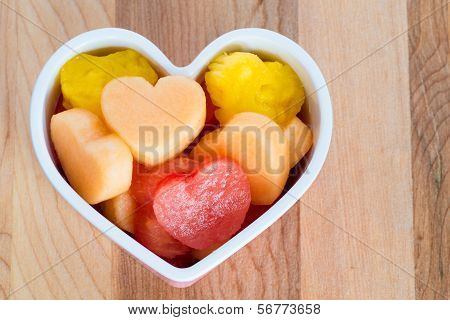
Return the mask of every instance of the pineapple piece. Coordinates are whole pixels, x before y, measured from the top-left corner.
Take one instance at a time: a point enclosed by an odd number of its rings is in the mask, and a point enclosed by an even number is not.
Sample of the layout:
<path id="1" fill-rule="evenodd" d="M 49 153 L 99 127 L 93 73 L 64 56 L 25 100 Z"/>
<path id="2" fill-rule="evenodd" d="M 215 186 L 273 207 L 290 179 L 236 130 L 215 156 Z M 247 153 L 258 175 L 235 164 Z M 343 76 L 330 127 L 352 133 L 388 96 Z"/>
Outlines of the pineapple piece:
<path id="1" fill-rule="evenodd" d="M 277 61 L 264 62 L 256 54 L 241 52 L 236 52 L 229 54 L 225 53 L 214 60 L 208 67 L 208 72 L 204 75 L 208 91 L 214 104 L 219 107 L 215 115 L 222 125 L 226 123 L 236 114 L 242 112 L 256 112 L 267 116 L 282 126 L 286 125 L 300 110 L 305 98 L 304 88 L 297 74 L 287 65 Z"/>
<path id="2" fill-rule="evenodd" d="M 81 108 L 86 109 L 94 113 L 98 116 L 102 116 L 101 107 L 101 94 L 105 85 L 114 78 L 126 76 L 139 76 L 144 78 L 153 85 L 157 82 L 158 76 L 146 58 L 134 50 L 128 49 L 110 54 L 106 56 L 95 56 L 88 54 L 79 54 L 64 64 L 60 72 L 61 89 L 63 94 L 63 105 L 66 109 L 73 108 Z"/>

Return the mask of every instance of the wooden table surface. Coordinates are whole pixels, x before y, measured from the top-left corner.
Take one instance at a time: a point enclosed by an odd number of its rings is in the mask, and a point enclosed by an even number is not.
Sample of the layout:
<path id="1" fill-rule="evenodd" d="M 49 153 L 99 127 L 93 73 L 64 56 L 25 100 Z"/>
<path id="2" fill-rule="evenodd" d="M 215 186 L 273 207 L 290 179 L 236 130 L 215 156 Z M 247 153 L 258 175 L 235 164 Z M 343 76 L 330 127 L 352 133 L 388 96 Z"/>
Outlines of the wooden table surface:
<path id="1" fill-rule="evenodd" d="M 450 295 L 450 222 L 448 218 L 450 194 L 449 179 L 450 150 L 449 7 L 447 1 L 360 0 L 344 1 L 255 1 L 138 1 L 0 0 L 0 298 L 84 298 L 166 298 L 303 299 L 338 298 L 447 299 Z M 33 154 L 29 134 L 29 99 L 37 74 L 51 54 L 66 40 L 84 31 L 107 26 L 123 27 L 139 32 L 153 41 L 178 65 L 188 64 L 207 43 L 226 32 L 240 27 L 263 27 L 277 31 L 298 42 L 316 60 L 329 84 L 335 116 L 333 139 L 328 159 L 318 179 L 297 205 L 260 236 L 192 287 L 185 289 L 172 288 L 148 271 L 79 216 L 53 189 L 42 172 Z"/>

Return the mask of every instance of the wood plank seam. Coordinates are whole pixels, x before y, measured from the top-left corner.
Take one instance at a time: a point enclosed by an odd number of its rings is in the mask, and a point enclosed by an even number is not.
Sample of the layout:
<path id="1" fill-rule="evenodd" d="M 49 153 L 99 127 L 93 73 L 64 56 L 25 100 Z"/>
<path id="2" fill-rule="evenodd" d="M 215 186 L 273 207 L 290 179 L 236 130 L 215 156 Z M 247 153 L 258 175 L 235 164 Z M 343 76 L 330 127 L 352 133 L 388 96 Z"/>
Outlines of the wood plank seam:
<path id="1" fill-rule="evenodd" d="M 414 203 L 415 263 L 416 285 L 416 299 L 440 299 L 444 297 L 449 298 L 450 292 L 450 223 L 447 218 L 449 209 L 450 191 L 450 183 L 448 177 L 448 172 L 450 161 L 450 148 L 448 143 L 450 134 L 450 81 L 448 59 L 449 48 L 448 11 L 448 1 L 408 1 L 408 15 L 409 23 L 413 24 L 422 18 L 425 12 L 438 8 L 438 12 L 429 19 L 413 26 L 409 33 L 409 53 L 410 93 L 412 132 L 411 140 L 412 146 L 412 167 Z"/>

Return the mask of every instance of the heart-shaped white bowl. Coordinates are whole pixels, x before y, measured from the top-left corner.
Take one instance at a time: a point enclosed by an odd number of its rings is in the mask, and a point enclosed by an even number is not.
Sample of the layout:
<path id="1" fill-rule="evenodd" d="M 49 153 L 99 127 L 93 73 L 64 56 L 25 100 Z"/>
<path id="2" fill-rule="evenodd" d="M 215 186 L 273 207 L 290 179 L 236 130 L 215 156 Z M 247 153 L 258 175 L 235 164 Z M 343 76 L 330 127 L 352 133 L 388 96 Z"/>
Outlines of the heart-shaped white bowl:
<path id="1" fill-rule="evenodd" d="M 178 287 L 185 287 L 192 284 L 248 243 L 271 225 L 294 205 L 314 181 L 322 167 L 327 155 L 332 135 L 332 108 L 328 89 L 322 74 L 313 59 L 296 43 L 277 33 L 262 29 L 242 29 L 233 31 L 223 35 L 212 42 L 196 57 L 192 63 L 184 67 L 177 67 L 149 40 L 138 34 L 127 30 L 115 28 L 107 28 L 86 32 L 72 39 L 59 48 L 50 58 L 43 68 L 35 83 L 30 104 L 30 125 L 33 147 L 38 160 L 46 176 L 57 191 L 86 219 L 107 236 L 172 285 Z M 303 118 L 313 130 L 314 144 L 305 161 L 306 167 L 300 177 L 283 197 L 273 204 L 270 209 L 250 225 L 204 259 L 188 268 L 177 268 L 155 255 L 111 223 L 78 195 L 58 171 L 53 158 L 49 136 L 49 120 L 54 111 L 56 101 L 60 93 L 59 72 L 64 63 L 79 53 L 94 51 L 109 48 L 132 48 L 147 57 L 160 75 L 175 74 L 182 75 L 198 80 L 202 80 L 203 74 L 209 62 L 223 51 L 248 51 L 276 58 L 288 64 L 298 73 L 304 85 L 308 101 L 302 110 Z"/>

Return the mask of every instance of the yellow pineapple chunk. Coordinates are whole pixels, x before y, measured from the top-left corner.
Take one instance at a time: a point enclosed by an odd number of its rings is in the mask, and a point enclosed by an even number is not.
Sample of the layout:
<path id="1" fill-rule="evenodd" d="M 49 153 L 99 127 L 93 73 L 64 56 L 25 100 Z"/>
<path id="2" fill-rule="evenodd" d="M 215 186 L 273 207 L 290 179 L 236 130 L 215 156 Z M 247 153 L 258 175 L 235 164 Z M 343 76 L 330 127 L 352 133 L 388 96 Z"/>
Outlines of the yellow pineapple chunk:
<path id="1" fill-rule="evenodd" d="M 101 116 L 101 94 L 105 85 L 114 78 L 126 76 L 137 76 L 142 77 L 154 85 L 158 79 L 157 75 L 146 58 L 134 50 L 128 49 L 103 56 L 96 56 L 88 54 L 79 54 L 64 64 L 60 72 L 61 89 L 63 96 L 63 104 L 66 109 L 75 108 L 80 108 L 88 110 L 94 113 L 98 116 Z"/>
<path id="2" fill-rule="evenodd" d="M 225 124 L 236 114 L 242 112 L 255 112 L 265 115 L 282 126 L 288 123 L 300 110 L 305 98 L 303 86 L 300 79 L 290 66 L 277 61 L 262 61 L 256 54 L 241 52 L 235 52 L 230 54 L 225 53 L 215 59 L 208 67 L 205 77 L 207 88 L 213 102 L 219 108 L 216 112 L 216 116 L 221 124 Z"/>

